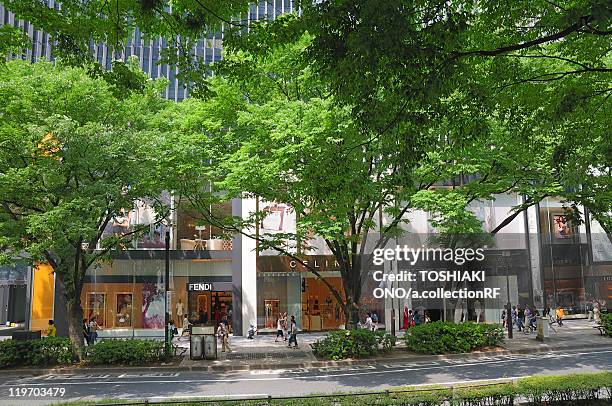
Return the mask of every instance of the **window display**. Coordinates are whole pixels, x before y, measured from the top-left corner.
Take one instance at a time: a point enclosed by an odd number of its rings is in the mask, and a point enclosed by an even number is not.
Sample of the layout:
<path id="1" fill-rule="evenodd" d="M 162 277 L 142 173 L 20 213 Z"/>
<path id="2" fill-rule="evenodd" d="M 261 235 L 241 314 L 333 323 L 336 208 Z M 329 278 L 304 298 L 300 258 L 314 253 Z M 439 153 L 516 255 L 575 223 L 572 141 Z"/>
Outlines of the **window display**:
<path id="1" fill-rule="evenodd" d="M 95 318 L 98 325 L 103 327 L 106 326 L 106 293 L 100 293 L 94 292 L 88 294 L 87 305 L 87 319 L 90 320 L 93 318 Z"/>
<path id="2" fill-rule="evenodd" d="M 276 319 L 280 311 L 280 300 L 275 300 L 265 299 L 264 302 L 265 321 L 264 324 L 265 328 L 269 328 L 274 329 L 276 325 Z"/>
<path id="3" fill-rule="evenodd" d="M 132 293 L 116 293 L 116 306 L 115 327 L 131 327 L 132 325 L 133 311 L 132 313 L 133 305 L 133 297 Z"/>
<path id="4" fill-rule="evenodd" d="M 165 320 L 164 314 L 165 306 L 164 290 L 156 284 L 152 283 L 145 283 L 142 293 L 142 309 L 141 309 L 143 324 L 143 328 L 163 328 Z"/>

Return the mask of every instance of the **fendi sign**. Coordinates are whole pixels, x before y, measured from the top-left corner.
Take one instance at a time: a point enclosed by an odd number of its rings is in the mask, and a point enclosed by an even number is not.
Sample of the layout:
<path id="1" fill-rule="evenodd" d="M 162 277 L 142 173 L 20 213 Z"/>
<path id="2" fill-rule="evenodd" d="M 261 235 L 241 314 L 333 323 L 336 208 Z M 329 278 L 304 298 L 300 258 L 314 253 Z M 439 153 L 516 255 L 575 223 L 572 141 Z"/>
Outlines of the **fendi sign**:
<path id="1" fill-rule="evenodd" d="M 211 283 L 188 283 L 188 289 L 186 289 L 190 292 L 195 291 L 212 291 L 213 289 L 213 284 Z"/>

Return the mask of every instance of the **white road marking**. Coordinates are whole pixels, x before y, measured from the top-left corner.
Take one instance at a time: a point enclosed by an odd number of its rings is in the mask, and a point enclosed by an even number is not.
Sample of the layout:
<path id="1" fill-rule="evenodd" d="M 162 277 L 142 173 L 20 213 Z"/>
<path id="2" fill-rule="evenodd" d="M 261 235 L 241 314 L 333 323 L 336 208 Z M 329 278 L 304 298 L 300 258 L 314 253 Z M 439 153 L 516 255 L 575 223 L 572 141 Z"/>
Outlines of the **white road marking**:
<path id="1" fill-rule="evenodd" d="M 268 398 L 269 394 L 235 394 L 231 395 L 223 394 L 217 395 L 192 395 L 170 396 L 154 396 L 146 398 L 148 400 L 161 400 L 184 399 L 207 399 L 211 398 L 220 399 L 226 399 L 231 400 L 231 399 L 254 398 Z"/>
<path id="2" fill-rule="evenodd" d="M 517 360 L 512 356 L 508 356 L 511 358 L 486 362 L 482 362 L 477 359 L 471 362 L 466 362 L 462 364 L 439 365 L 422 367 L 410 367 L 406 368 L 371 371 L 317 375 L 309 375 L 301 377 L 281 377 L 277 376 L 268 378 L 232 378 L 226 377 L 218 379 L 184 379 L 179 381 L 175 380 L 141 380 L 128 381 L 74 382 L 53 382 L 52 385 L 110 385 L 136 383 L 134 384 L 163 383 L 201 383 L 206 382 L 210 383 L 219 382 L 228 383 L 256 381 L 285 380 L 310 379 L 320 379 L 349 376 L 382 374 L 425 370 L 446 369 L 467 366 L 498 364 L 513 362 Z M 557 358 L 576 357 L 574 356 L 608 353 L 612 353 L 612 350 L 601 350 L 588 352 L 559 354 L 552 354 Z M 52 384 L 50 383 L 17 383 L 13 384 L 3 383 L 0 386 L 42 386 Z M 539 357 L 538 354 L 527 355 L 517 358 L 522 360 L 529 358 L 536 359 L 545 357 Z"/>

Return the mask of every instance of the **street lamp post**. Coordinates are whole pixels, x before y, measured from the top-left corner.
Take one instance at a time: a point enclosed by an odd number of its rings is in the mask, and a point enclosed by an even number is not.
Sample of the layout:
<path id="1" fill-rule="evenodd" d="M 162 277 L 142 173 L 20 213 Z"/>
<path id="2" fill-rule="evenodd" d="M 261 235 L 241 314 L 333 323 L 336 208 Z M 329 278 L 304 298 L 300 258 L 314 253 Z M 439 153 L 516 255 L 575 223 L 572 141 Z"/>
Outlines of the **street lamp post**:
<path id="1" fill-rule="evenodd" d="M 165 317 L 164 352 L 166 358 L 168 357 L 169 333 L 169 325 L 170 321 L 169 312 L 169 295 L 170 291 L 169 284 L 169 278 L 170 274 L 169 269 L 169 260 L 170 238 L 170 234 L 169 230 L 166 230 L 165 239 L 165 299 Z"/>
<path id="2" fill-rule="evenodd" d="M 508 331 L 508 338 L 511 339 L 513 338 L 513 322 L 512 317 L 510 295 L 509 271 L 509 263 L 510 251 L 502 251 L 502 255 L 505 259 L 505 263 L 507 290 L 507 308 L 506 319 Z"/>

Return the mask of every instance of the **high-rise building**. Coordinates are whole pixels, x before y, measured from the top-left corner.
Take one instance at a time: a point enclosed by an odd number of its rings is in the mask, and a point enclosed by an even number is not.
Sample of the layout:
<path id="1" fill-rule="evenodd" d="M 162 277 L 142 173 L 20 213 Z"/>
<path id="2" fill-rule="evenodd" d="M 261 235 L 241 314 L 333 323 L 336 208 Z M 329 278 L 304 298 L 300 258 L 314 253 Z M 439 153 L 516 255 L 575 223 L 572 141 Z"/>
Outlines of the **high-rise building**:
<path id="1" fill-rule="evenodd" d="M 122 52 L 115 53 L 104 43 L 91 43 L 89 47 L 92 55 L 104 68 L 110 69 L 114 60 L 126 61 L 132 56 L 137 57 L 141 68 L 152 79 L 164 77 L 170 81 L 163 97 L 171 100 L 180 101 L 189 96 L 189 89 L 177 78 L 178 68 L 164 64 L 159 64 L 163 50 L 167 48 L 169 39 L 160 37 L 145 41 L 139 30 L 135 30 L 132 36 L 128 39 Z M 22 28 L 31 40 L 31 48 L 25 50 L 23 59 L 33 62 L 41 60 L 53 61 L 53 39 L 46 33 L 26 21 L 19 19 L 0 2 L 0 26 L 9 25 Z M 270 0 L 251 5 L 248 11 L 236 18 L 247 26 L 252 21 L 264 19 L 272 19 L 281 14 L 293 11 L 294 7 L 293 0 Z M 197 57 L 202 58 L 207 65 L 222 60 L 223 28 L 218 32 L 199 40 L 192 51 Z M 59 9 L 61 1 L 45 0 L 49 7 Z"/>

